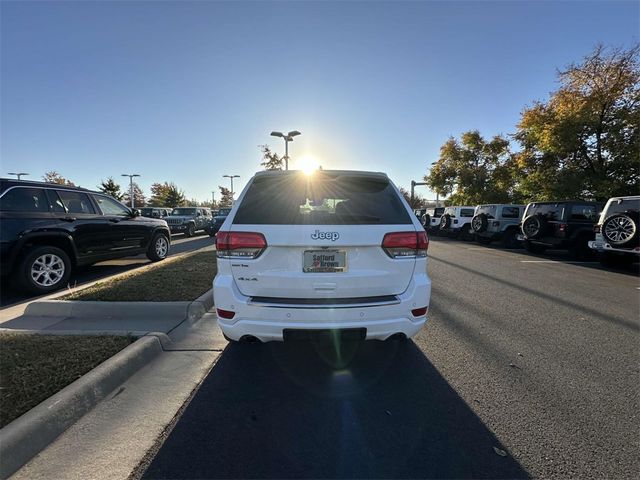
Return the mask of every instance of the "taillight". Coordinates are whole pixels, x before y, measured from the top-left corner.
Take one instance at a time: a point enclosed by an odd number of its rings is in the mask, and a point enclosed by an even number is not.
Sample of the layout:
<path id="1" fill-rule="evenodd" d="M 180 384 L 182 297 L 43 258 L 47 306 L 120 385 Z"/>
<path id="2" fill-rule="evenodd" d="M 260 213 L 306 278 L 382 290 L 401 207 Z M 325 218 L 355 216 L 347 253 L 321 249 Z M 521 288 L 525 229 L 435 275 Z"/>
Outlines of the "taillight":
<path id="1" fill-rule="evenodd" d="M 260 233 L 248 232 L 218 232 L 216 238 L 217 257 L 222 258 L 245 258 L 250 259 L 257 258 L 263 252 L 267 245 L 264 235 Z"/>
<path id="2" fill-rule="evenodd" d="M 387 233 L 383 238 L 382 247 L 390 258 L 419 257 L 423 257 L 427 255 L 428 245 L 429 241 L 426 232 L 423 231 L 419 232 L 401 232 Z"/>
<path id="3" fill-rule="evenodd" d="M 421 308 L 413 309 L 411 312 L 414 317 L 419 317 L 424 316 L 426 315 L 428 311 L 428 307 L 423 307 Z"/>
<path id="4" fill-rule="evenodd" d="M 601 231 L 601 225 L 597 224 L 596 223 L 593 227 L 593 231 L 596 233 L 600 233 Z"/>
<path id="5" fill-rule="evenodd" d="M 560 236 L 565 236 L 566 232 L 566 227 L 568 226 L 564 223 L 560 223 L 558 224 L 557 225 L 557 229 Z"/>
<path id="6" fill-rule="evenodd" d="M 235 312 L 221 309 L 217 309 L 217 316 L 224 319 L 231 319 L 235 316 Z"/>

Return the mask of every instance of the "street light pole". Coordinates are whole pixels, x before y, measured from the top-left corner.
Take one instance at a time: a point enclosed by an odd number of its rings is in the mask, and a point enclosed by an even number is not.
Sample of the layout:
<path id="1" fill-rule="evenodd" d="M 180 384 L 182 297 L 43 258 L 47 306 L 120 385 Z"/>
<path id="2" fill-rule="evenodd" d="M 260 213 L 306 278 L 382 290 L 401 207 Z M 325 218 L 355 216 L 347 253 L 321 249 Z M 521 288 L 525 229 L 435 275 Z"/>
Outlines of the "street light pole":
<path id="1" fill-rule="evenodd" d="M 17 176 L 17 179 L 20 180 L 22 176 L 25 176 L 30 174 L 28 173 L 22 172 L 16 173 L 12 172 L 8 172 L 9 175 L 13 175 Z"/>
<path id="2" fill-rule="evenodd" d="M 223 177 L 231 179 L 230 180 L 231 190 L 232 198 L 232 202 L 233 200 L 234 195 L 233 180 L 235 178 L 240 178 L 240 176 L 238 175 L 223 175 Z"/>
<path id="3" fill-rule="evenodd" d="M 121 176 L 125 177 L 129 177 L 130 181 L 130 198 L 131 208 L 134 209 L 135 207 L 134 195 L 133 188 L 133 177 L 140 177 L 140 175 L 138 174 L 121 174 Z"/>
<path id="4" fill-rule="evenodd" d="M 289 159 L 288 150 L 288 143 L 293 140 L 294 137 L 299 135 L 302 133 L 296 130 L 295 130 L 287 133 L 286 135 L 281 132 L 275 131 L 271 132 L 271 136 L 284 138 L 285 144 L 285 154 L 284 158 L 285 162 L 285 170 L 288 170 L 288 163 Z"/>

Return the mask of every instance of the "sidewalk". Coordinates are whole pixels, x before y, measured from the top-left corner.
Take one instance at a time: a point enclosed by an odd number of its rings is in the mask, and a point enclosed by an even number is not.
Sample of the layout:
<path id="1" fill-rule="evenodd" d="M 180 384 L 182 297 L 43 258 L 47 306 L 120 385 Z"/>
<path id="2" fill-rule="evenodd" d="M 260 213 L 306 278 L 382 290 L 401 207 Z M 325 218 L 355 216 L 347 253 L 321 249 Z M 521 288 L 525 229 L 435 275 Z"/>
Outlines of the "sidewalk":
<path id="1" fill-rule="evenodd" d="M 44 450 L 11 477 L 17 479 L 126 479 L 142 460 L 170 424 L 175 416 L 213 366 L 227 343 L 217 326 L 216 316 L 212 313 L 207 313 L 195 322 L 183 322 L 169 333 L 170 342 L 162 341 L 163 353 L 138 371 L 87 414 L 68 429 Z M 57 325 L 70 319 L 61 319 Z M 167 322 L 165 328 L 172 324 Z"/>

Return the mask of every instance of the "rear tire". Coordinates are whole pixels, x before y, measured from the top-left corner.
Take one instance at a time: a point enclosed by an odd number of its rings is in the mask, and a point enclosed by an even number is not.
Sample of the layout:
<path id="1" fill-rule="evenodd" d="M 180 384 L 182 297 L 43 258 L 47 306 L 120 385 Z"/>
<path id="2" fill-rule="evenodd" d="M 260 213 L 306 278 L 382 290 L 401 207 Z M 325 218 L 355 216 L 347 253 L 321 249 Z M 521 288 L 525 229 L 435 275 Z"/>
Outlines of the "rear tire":
<path id="1" fill-rule="evenodd" d="M 513 249 L 519 247 L 519 242 L 517 239 L 517 231 L 514 229 L 510 229 L 505 232 L 502 241 L 503 247 L 507 249 Z"/>
<path id="2" fill-rule="evenodd" d="M 475 240 L 479 243 L 483 245 L 489 245 L 492 241 L 493 240 L 489 237 L 484 237 L 479 235 L 475 235 Z"/>
<path id="3" fill-rule="evenodd" d="M 24 290 L 38 294 L 44 294 L 49 293 L 64 287 L 68 282 L 72 269 L 71 261 L 67 253 L 57 247 L 49 246 L 40 246 L 28 251 L 19 266 L 16 272 L 16 279 L 19 284 Z"/>
<path id="4" fill-rule="evenodd" d="M 164 233 L 158 232 L 153 236 L 148 248 L 147 253 L 147 258 L 154 262 L 164 260 L 168 256 L 170 247 L 170 242 L 168 236 Z"/>
<path id="5" fill-rule="evenodd" d="M 545 252 L 547 248 L 547 247 L 531 243 L 532 242 L 526 241 L 524 243 L 524 248 L 529 252 L 535 254 L 541 254 Z"/>

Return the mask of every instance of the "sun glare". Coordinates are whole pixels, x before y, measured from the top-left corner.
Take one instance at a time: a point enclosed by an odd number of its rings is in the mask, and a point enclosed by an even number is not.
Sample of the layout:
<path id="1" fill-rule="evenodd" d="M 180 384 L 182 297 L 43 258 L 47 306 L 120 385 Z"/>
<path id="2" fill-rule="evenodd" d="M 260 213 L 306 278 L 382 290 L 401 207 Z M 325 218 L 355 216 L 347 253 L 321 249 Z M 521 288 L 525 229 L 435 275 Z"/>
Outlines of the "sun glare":
<path id="1" fill-rule="evenodd" d="M 304 155 L 298 160 L 297 165 L 299 169 L 303 171 L 306 175 L 310 175 L 319 168 L 319 162 L 313 157 L 309 155 Z"/>

